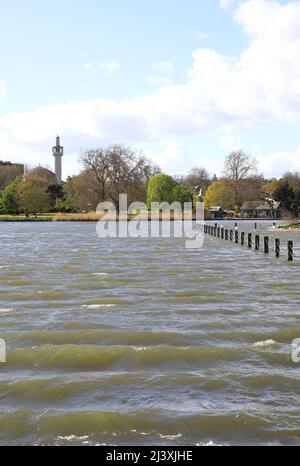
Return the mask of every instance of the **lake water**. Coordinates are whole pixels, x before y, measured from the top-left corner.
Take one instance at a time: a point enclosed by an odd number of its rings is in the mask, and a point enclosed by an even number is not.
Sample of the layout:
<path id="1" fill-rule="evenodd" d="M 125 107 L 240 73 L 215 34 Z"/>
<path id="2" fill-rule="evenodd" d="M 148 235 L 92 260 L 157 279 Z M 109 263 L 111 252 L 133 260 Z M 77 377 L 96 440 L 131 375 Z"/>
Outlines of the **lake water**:
<path id="1" fill-rule="evenodd" d="M 277 233 L 282 239 L 293 238 L 296 243 L 296 262 L 288 263 L 285 258 L 275 259 L 272 250 L 269 256 L 208 236 L 201 250 L 185 250 L 183 239 L 100 239 L 96 236 L 94 223 L 54 223 L 0 223 L 1 260 L 0 265 L 0 336 L 7 344 L 7 362 L 0 364 L 0 444 L 104 445 L 300 444 L 300 400 L 299 396 L 300 364 L 293 363 L 291 357 L 291 341 L 300 337 L 300 233 Z M 242 223 L 241 229 L 252 228 L 252 224 Z"/>

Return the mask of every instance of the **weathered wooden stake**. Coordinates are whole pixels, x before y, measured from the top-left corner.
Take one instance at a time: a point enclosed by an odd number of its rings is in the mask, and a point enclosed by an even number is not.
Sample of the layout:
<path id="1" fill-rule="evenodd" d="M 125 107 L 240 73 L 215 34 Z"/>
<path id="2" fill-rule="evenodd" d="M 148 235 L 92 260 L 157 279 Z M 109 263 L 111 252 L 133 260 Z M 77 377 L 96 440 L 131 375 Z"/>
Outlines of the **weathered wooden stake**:
<path id="1" fill-rule="evenodd" d="M 233 241 L 233 230 L 230 230 L 230 241 Z"/>
<path id="2" fill-rule="evenodd" d="M 228 241 L 228 229 L 225 229 L 225 240 Z"/>
<path id="3" fill-rule="evenodd" d="M 239 242 L 239 232 L 237 231 L 235 231 L 235 243 L 238 244 Z"/>
<path id="4" fill-rule="evenodd" d="M 267 254 L 269 253 L 269 238 L 270 237 L 266 236 L 264 238 L 264 253 Z"/>
<path id="5" fill-rule="evenodd" d="M 217 231 L 217 237 L 220 238 L 220 229 L 218 226 Z"/>
<path id="6" fill-rule="evenodd" d="M 245 233 L 243 232 L 241 232 L 241 245 L 244 246 L 245 242 Z"/>
<path id="7" fill-rule="evenodd" d="M 248 248 L 252 248 L 252 233 L 249 233 L 248 236 Z"/>
<path id="8" fill-rule="evenodd" d="M 260 246 L 260 239 L 259 235 L 255 235 L 255 250 L 259 250 Z"/>
<path id="9" fill-rule="evenodd" d="M 293 245 L 293 241 L 289 240 L 287 243 L 287 249 L 288 257 L 288 261 L 293 261 L 294 257 Z"/>
<path id="10" fill-rule="evenodd" d="M 276 238 L 275 239 L 275 255 L 278 259 L 280 256 L 280 239 Z"/>
<path id="11" fill-rule="evenodd" d="M 257 229 L 257 223 L 255 223 L 254 226 L 255 229 Z"/>
<path id="12" fill-rule="evenodd" d="M 221 228 L 221 239 L 224 239 L 224 228 Z"/>

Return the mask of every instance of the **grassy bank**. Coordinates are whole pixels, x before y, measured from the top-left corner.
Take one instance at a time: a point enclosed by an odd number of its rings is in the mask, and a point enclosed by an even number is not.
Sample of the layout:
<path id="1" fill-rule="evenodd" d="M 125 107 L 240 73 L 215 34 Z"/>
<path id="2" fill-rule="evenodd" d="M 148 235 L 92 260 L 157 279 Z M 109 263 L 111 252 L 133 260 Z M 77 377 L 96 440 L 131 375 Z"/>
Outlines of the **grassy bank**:
<path id="1" fill-rule="evenodd" d="M 299 221 L 286 225 L 279 225 L 277 228 L 281 230 L 287 230 L 300 231 L 300 221 Z"/>
<path id="2" fill-rule="evenodd" d="M 27 217 L 23 214 L 19 215 L 0 215 L 0 222 L 38 222 L 47 221 L 70 222 L 96 222 L 104 216 L 95 212 L 90 212 L 88 213 L 43 213 L 36 216 L 30 215 L 32 216 Z M 168 220 L 170 216 L 166 215 L 156 214 L 152 213 L 152 218 L 150 212 L 145 211 L 139 215 L 139 220 L 144 220 L 146 221 L 151 219 L 156 220 Z M 174 213 L 171 211 L 170 218 L 171 221 L 178 220 L 182 220 L 182 217 L 174 217 Z M 125 220 L 125 216 L 117 215 L 117 221 Z M 130 220 L 137 216 L 132 214 L 128 215 L 127 219 Z M 104 219 L 109 220 L 108 214 Z M 113 216 L 111 216 L 111 220 L 115 220 Z"/>
<path id="3" fill-rule="evenodd" d="M 31 215 L 27 217 L 26 216 L 25 214 L 16 215 L 0 214 L 0 222 L 33 222 L 52 221 L 54 217 L 54 213 L 44 213 L 40 214 L 36 215 L 38 216 Z"/>
<path id="4" fill-rule="evenodd" d="M 97 221 L 104 217 L 103 216 L 94 212 L 88 213 L 69 213 L 71 214 L 61 213 L 55 214 L 53 218 L 54 221 Z M 147 211 L 140 213 L 138 219 L 147 221 L 151 219 L 156 220 L 163 220 L 163 219 L 167 220 L 170 218 L 171 221 L 178 220 L 182 220 L 182 216 L 174 216 L 174 211 L 169 215 L 164 215 L 157 213 L 151 213 Z M 117 221 L 128 220 L 134 219 L 137 216 L 132 214 L 127 216 L 127 218 L 121 215 L 117 215 Z M 109 220 L 110 218 L 107 213 L 104 220 Z M 113 216 L 111 216 L 111 220 L 115 220 Z"/>

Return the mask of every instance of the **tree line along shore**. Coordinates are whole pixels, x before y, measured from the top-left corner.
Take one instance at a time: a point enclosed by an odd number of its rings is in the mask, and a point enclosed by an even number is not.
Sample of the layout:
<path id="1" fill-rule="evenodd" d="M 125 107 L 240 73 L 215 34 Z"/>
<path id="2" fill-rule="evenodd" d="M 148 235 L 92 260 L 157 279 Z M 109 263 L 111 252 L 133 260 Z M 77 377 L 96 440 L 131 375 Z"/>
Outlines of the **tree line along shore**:
<path id="1" fill-rule="evenodd" d="M 206 220 L 214 219 L 211 213 L 213 206 L 219 206 L 226 214 L 225 218 L 248 218 L 254 216 L 242 210 L 243 204 L 260 201 L 269 207 L 271 218 L 273 217 L 273 205 L 280 203 L 287 218 L 298 218 L 300 213 L 300 174 L 296 172 L 287 172 L 280 178 L 268 179 L 258 172 L 256 160 L 250 155 L 241 150 L 233 151 L 225 158 L 222 176 L 211 174 L 203 167 L 194 167 L 186 174 L 171 175 L 164 173 L 146 157 L 127 146 L 117 144 L 107 147 L 88 150 L 80 156 L 82 170 L 78 175 L 70 176 L 59 185 L 54 174 L 49 170 L 41 166 L 26 169 L 24 174 L 20 175 L 9 167 L 0 165 L 0 221 L 97 221 L 100 217 L 96 212 L 98 204 L 104 201 L 111 201 L 119 212 L 119 194 L 127 194 L 128 204 L 135 202 L 143 202 L 150 211 L 152 203 L 176 202 L 182 205 L 189 201 L 195 210 L 199 200 L 204 202 Z M 144 216 L 149 218 L 146 211 Z"/>

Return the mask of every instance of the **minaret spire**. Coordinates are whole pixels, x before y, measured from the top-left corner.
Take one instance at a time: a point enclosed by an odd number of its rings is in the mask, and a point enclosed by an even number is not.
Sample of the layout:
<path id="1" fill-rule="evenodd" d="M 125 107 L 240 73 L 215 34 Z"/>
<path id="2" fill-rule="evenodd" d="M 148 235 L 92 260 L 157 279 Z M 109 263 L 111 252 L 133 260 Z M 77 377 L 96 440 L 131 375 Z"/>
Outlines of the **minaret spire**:
<path id="1" fill-rule="evenodd" d="M 57 179 L 57 183 L 60 185 L 62 181 L 62 158 L 64 151 L 63 147 L 61 146 L 60 145 L 60 138 L 58 134 L 57 135 L 56 140 L 56 144 L 52 149 L 52 153 L 55 158 L 55 174 Z"/>

